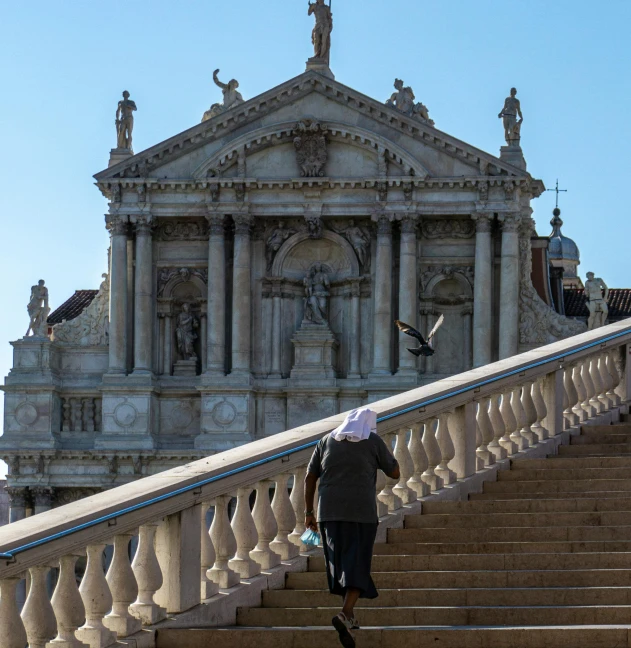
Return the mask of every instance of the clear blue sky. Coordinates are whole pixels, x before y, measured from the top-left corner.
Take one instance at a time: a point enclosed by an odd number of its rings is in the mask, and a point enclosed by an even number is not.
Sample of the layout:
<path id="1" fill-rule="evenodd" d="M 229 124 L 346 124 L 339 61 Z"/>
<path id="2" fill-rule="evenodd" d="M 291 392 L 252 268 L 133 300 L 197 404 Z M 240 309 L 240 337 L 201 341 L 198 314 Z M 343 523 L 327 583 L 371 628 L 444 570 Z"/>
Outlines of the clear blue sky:
<path id="1" fill-rule="evenodd" d="M 114 113 L 121 91 L 127 88 L 138 105 L 133 145 L 137 152 L 198 123 L 204 110 L 222 97 L 212 82 L 212 70 L 221 68 L 221 78 L 237 78 L 246 100 L 301 73 L 312 51 L 306 1 L 284 0 L 218 2 L 214 0 L 65 0 L 2 1 L 0 59 L 3 89 L 0 114 L 3 154 L 0 158 L 0 269 L 3 316 L 0 320 L 0 375 L 7 375 L 12 360 L 8 341 L 22 337 L 28 325 L 26 310 L 30 286 L 43 277 L 48 284 L 53 308 L 79 288 L 97 288 L 106 264 L 107 237 L 103 219 L 107 204 L 93 184 L 92 175 L 106 166 L 110 149 L 115 145 Z M 628 255 L 631 210 L 628 205 L 631 85 L 629 35 L 631 4 L 628 0 L 521 0 L 510 2 L 495 0 L 333 0 L 334 26 L 331 66 L 339 81 L 375 98 L 388 99 L 396 75 L 412 86 L 418 99 L 426 104 L 438 128 L 497 156 L 504 134 L 497 115 L 511 86 L 517 86 L 524 114 L 522 144 L 531 174 L 552 187 L 557 176 L 569 193 L 561 195 L 565 234 L 575 238 L 582 253 L 581 275 L 592 269 L 612 287 L 631 287 Z M 547 235 L 554 194 L 548 193 L 534 203 L 538 232 Z"/>

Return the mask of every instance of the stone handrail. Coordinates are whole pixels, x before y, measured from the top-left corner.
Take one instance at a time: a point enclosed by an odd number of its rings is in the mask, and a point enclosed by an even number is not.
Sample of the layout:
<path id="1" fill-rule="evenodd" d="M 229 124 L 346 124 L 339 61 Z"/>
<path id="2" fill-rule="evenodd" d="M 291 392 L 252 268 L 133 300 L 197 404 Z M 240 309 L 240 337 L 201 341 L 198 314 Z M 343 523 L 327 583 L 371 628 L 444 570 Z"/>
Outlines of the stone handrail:
<path id="1" fill-rule="evenodd" d="M 298 560 L 308 548 L 301 544 L 304 475 L 314 444 L 345 418 L 340 414 L 133 482 L 0 528 L 0 648 L 42 648 L 55 637 L 53 646 L 108 646 L 170 616 L 192 610 L 218 593 L 228 594 L 241 582 Z M 382 527 L 393 523 L 425 497 L 458 499 L 477 489 L 511 458 L 551 454 L 581 424 L 613 416 L 631 397 L 631 320 L 626 320 L 370 404 L 378 414 L 378 432 L 391 445 L 401 468 L 401 479 L 392 481 L 380 473 L 376 494 Z M 20 583 L 28 576 L 29 592 L 21 612 L 19 602 Z M 114 547 L 107 574 L 103 571 L 103 553 L 108 544 Z M 75 571 L 77 559 L 88 556 L 79 587 Z M 210 507 L 214 512 L 210 530 L 205 522 Z M 231 519 L 228 506 L 234 496 L 237 504 Z M 252 511 L 249 498 L 254 490 L 257 494 Z M 55 575 L 56 585 L 51 599 L 48 594 Z M 131 541 L 136 553 L 129 559 Z"/>

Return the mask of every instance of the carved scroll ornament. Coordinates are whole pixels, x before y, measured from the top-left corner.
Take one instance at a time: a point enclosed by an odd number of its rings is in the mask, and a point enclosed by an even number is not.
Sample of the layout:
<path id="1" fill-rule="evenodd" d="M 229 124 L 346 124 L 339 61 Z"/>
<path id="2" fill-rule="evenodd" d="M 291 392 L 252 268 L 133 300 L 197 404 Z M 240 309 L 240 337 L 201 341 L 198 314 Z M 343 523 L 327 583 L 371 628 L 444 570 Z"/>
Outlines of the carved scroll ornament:
<path id="1" fill-rule="evenodd" d="M 305 119 L 297 123 L 292 133 L 297 160 L 302 177 L 321 177 L 325 176 L 324 169 L 327 159 L 327 141 L 326 136 L 328 132 L 328 127 L 324 124 L 309 119 Z"/>
<path id="2" fill-rule="evenodd" d="M 475 233 L 475 223 L 470 220 L 450 219 L 435 220 L 426 220 L 421 222 L 421 232 L 423 237 L 428 239 L 449 238 L 457 238 L 461 239 L 474 237 Z"/>

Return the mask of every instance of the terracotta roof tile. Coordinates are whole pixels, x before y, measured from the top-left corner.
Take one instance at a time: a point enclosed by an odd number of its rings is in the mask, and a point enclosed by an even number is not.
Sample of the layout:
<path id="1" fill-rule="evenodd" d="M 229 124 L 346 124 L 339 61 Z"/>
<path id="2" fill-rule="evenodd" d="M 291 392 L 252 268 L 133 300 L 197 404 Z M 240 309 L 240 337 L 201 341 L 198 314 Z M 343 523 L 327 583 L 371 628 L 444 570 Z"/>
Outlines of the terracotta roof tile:
<path id="1" fill-rule="evenodd" d="M 631 288 L 626 288 L 622 289 L 610 289 L 608 300 L 609 312 L 609 317 L 618 318 L 631 317 Z M 586 304 L 584 289 L 571 289 L 565 288 L 564 295 L 565 315 L 571 317 L 588 317 L 589 313 Z"/>
<path id="2" fill-rule="evenodd" d="M 71 297 L 54 311 L 49 316 L 47 322 L 50 326 L 65 321 L 72 320 L 82 313 L 93 300 L 97 294 L 99 290 L 76 290 L 73 296 Z"/>

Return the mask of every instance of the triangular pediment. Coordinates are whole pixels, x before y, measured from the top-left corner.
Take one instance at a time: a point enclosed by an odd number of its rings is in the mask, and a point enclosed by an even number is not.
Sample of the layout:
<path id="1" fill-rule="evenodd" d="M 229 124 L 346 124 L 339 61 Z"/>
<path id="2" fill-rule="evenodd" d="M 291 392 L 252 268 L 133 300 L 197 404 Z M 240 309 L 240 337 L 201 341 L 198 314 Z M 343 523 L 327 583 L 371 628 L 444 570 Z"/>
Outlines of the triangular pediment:
<path id="1" fill-rule="evenodd" d="M 200 182 L 210 178 L 235 176 L 239 152 L 252 157 L 261 149 L 283 145 L 291 146 L 293 129 L 299 120 L 309 118 L 326 123 L 330 140 L 340 146 L 353 146 L 375 152 L 386 151 L 391 176 L 413 177 L 417 180 L 460 181 L 467 178 L 496 177 L 511 178 L 517 181 L 533 181 L 528 173 L 451 136 L 420 120 L 408 116 L 395 109 L 311 70 L 217 116 L 131 157 L 95 175 L 100 186 L 135 178 Z M 275 165 L 266 159 L 265 164 L 252 164 L 246 175 L 252 181 L 269 179 Z M 380 177 L 381 173 L 367 163 L 366 169 L 359 169 L 364 177 Z M 326 171 L 330 177 L 339 177 L 347 171 L 346 167 Z"/>

